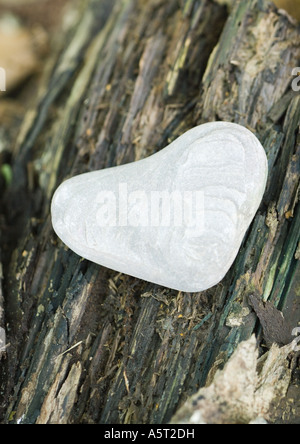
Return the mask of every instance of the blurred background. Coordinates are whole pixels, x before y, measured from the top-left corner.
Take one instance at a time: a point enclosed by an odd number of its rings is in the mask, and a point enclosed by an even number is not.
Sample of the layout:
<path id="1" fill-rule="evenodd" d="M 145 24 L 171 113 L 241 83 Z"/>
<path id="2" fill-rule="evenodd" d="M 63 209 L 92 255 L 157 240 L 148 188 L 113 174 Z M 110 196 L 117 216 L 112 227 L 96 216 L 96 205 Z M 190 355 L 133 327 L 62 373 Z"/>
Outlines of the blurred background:
<path id="1" fill-rule="evenodd" d="M 6 91 L 2 91 L 1 84 L 0 101 L 0 193 L 4 185 L 8 185 L 11 179 L 10 164 L 10 157 L 22 123 L 27 110 L 35 103 L 43 85 L 42 78 L 46 81 L 47 71 L 51 70 L 51 58 L 54 60 L 63 43 L 68 27 L 72 27 L 74 17 L 78 12 L 78 0 L 0 0 L 0 68 L 5 69 L 5 85 Z"/>
<path id="2" fill-rule="evenodd" d="M 4 116 L 2 103 L 4 95 L 11 96 L 21 92 L 20 88 L 27 81 L 40 73 L 43 67 L 43 61 L 58 42 L 59 38 L 66 28 L 74 22 L 74 16 L 78 11 L 79 0 L 0 0 L 0 66 L 6 70 L 6 93 L 0 96 L 0 115 L 1 123 L 4 124 L 9 112 Z M 276 5 L 287 12 L 293 18 L 300 21 L 300 0 L 273 0 Z M 236 0 L 214 0 L 229 6 Z M 32 95 L 32 90 L 27 90 L 27 98 Z M 10 105 L 6 101 L 6 111 Z M 58 29 L 63 32 L 56 33 Z"/>
<path id="3" fill-rule="evenodd" d="M 278 7 L 286 10 L 290 15 L 294 17 L 299 21 L 300 21 L 300 0 L 274 0 L 274 2 Z"/>
<path id="4" fill-rule="evenodd" d="M 0 0 L 0 66 L 6 70 L 7 76 L 6 82 L 7 90 L 6 96 L 9 95 L 32 76 L 37 74 L 41 70 L 42 62 L 59 38 L 55 31 L 56 29 L 60 29 L 64 30 L 73 20 L 73 16 L 78 10 L 77 6 L 80 2 L 75 0 Z M 300 0 L 274 0 L 274 3 L 280 8 L 285 10 L 293 18 L 300 21 Z M 215 0 L 221 3 L 225 3 L 230 6 L 236 0 Z"/>
<path id="5" fill-rule="evenodd" d="M 68 32 L 77 22 L 80 17 L 80 7 L 84 1 L 78 0 L 0 0 L 0 67 L 6 71 L 6 92 L 0 91 L 0 184 L 4 173 L 5 181 L 9 180 L 9 162 L 7 148 L 17 135 L 26 110 L 35 102 L 40 91 L 43 87 L 42 78 L 46 83 L 47 73 L 51 72 L 51 59 L 55 59 L 67 38 Z M 300 21 L 300 0 L 274 0 L 275 4 L 295 20 Z M 230 7 L 236 0 L 214 0 L 217 2 L 225 4 Z M 182 3 L 185 0 L 177 0 Z"/>
<path id="6" fill-rule="evenodd" d="M 74 20 L 74 16 L 78 11 L 79 0 L 0 0 L 0 67 L 5 68 L 7 75 L 6 82 L 7 94 L 1 94 L 0 101 L 0 114 L 1 124 L 5 123 L 1 105 L 4 95 L 9 96 L 13 94 L 20 93 L 20 86 L 23 86 L 25 81 L 39 74 L 43 67 L 43 61 L 52 50 L 65 30 Z M 280 8 L 284 10 L 293 18 L 300 21 L 300 0 L 274 0 L 274 3 Z M 220 3 L 226 3 L 229 7 L 236 0 L 214 0 Z M 33 92 L 29 89 L 27 96 L 31 96 Z M 57 34 L 56 30 L 61 30 Z"/>

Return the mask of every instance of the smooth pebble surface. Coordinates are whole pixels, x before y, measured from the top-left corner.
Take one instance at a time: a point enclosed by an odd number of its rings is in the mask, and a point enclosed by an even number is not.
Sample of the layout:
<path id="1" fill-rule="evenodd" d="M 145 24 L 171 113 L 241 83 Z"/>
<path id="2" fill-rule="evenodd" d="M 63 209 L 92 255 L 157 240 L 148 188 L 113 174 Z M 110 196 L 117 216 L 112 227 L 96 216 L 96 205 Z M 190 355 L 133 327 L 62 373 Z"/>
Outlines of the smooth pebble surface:
<path id="1" fill-rule="evenodd" d="M 265 190 L 268 172 L 267 160 L 264 149 L 256 137 L 248 130 L 240 125 L 223 122 L 214 122 L 195 127 L 178 138 L 164 149 L 145 159 L 132 163 L 76 176 L 66 181 L 57 189 L 52 202 L 52 221 L 54 230 L 64 243 L 80 256 L 117 271 L 180 291 L 195 292 L 210 288 L 221 281 L 235 260 L 245 234 L 259 207 Z"/>

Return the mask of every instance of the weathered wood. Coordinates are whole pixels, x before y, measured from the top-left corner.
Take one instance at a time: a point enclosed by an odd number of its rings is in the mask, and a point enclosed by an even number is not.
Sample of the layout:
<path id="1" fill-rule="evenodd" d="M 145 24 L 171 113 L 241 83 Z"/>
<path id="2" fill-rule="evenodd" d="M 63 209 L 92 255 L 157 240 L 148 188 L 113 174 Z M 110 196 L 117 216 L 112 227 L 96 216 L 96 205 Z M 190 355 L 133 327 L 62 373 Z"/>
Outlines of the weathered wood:
<path id="1" fill-rule="evenodd" d="M 2 268 L 1 255 L 0 258 L 0 361 L 5 354 L 7 345 L 6 342 L 6 335 L 5 318 L 4 301 L 2 284 L 3 278 L 3 272 Z"/>
<path id="2" fill-rule="evenodd" d="M 226 361 L 242 340 L 249 338 L 255 329 L 257 318 L 248 303 L 248 296 L 253 293 L 289 312 L 286 304 L 299 308 L 297 278 L 299 274 L 299 207 L 298 202 L 300 158 L 299 146 L 300 95 L 291 91 L 291 71 L 300 56 L 299 29 L 269 3 L 255 0 L 236 2 L 228 19 L 225 8 L 209 0 L 196 1 L 88 0 L 79 25 L 68 38 L 66 48 L 59 57 L 45 93 L 33 113 L 25 119 L 24 128 L 14 151 L 14 182 L 5 198 L 7 224 L 17 227 L 10 239 L 4 264 L 6 311 L 10 346 L 6 361 L 1 362 L 1 379 L 5 395 L 1 406 L 6 422 L 37 423 L 166 423 L 185 399 L 209 381 L 216 368 Z M 168 142 L 195 125 L 216 119 L 234 121 L 253 129 L 263 143 L 269 158 L 270 174 L 266 195 L 233 267 L 221 284 L 205 292 L 197 294 L 179 293 L 121 275 L 83 260 L 62 245 L 52 231 L 49 215 L 49 206 L 54 189 L 64 178 L 79 173 L 140 159 L 164 147 Z"/>

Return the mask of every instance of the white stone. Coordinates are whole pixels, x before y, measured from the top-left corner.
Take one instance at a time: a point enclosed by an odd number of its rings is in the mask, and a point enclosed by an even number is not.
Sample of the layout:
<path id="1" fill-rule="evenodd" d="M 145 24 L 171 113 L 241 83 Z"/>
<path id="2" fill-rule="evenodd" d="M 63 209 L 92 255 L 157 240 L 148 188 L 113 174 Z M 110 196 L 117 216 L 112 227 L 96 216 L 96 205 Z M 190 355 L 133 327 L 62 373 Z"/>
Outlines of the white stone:
<path id="1" fill-rule="evenodd" d="M 219 283 L 229 270 L 237 255 L 245 234 L 259 207 L 265 190 L 268 170 L 265 152 L 257 138 L 248 130 L 240 125 L 223 122 L 214 122 L 195 127 L 181 136 L 164 149 L 145 159 L 132 163 L 76 176 L 64 182 L 55 193 L 52 203 L 52 222 L 55 231 L 65 244 L 82 257 L 117 271 L 177 290 L 191 292 L 203 291 Z"/>

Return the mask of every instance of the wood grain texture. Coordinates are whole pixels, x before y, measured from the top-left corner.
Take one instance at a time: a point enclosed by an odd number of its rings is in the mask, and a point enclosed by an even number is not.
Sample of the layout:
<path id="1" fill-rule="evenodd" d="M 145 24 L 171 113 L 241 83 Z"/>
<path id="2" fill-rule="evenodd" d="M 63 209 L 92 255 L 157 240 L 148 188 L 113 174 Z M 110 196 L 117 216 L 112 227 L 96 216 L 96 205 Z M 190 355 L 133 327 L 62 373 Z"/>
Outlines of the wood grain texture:
<path id="1" fill-rule="evenodd" d="M 254 0 L 236 2 L 228 18 L 225 8 L 207 0 L 200 1 L 126 0 L 119 1 L 91 0 L 84 3 L 80 24 L 69 33 L 46 88 L 34 111 L 26 116 L 13 159 L 14 182 L 2 201 L 6 216 L 8 244 L 4 263 L 4 294 L 10 346 L 6 360 L 1 362 L 2 421 L 16 423 L 160 423 L 169 421 L 182 402 L 209 381 L 214 370 L 224 363 L 242 341 L 249 338 L 256 329 L 257 317 L 248 305 L 248 296 L 254 293 L 289 313 L 299 308 L 299 289 L 297 285 L 300 214 L 298 201 L 300 156 L 299 147 L 300 96 L 291 90 L 292 68 L 300 60 L 299 29 L 267 2 Z M 266 150 L 271 171 L 264 200 L 232 269 L 221 284 L 205 292 L 194 294 L 176 292 L 112 272 L 83 260 L 62 246 L 52 231 L 49 215 L 50 200 L 54 190 L 63 179 L 76 174 L 138 160 L 162 148 L 188 129 L 198 124 L 214 120 L 230 120 L 253 129 Z M 27 180 L 28 165 L 33 166 L 32 181 Z"/>

